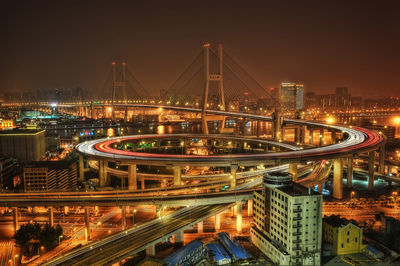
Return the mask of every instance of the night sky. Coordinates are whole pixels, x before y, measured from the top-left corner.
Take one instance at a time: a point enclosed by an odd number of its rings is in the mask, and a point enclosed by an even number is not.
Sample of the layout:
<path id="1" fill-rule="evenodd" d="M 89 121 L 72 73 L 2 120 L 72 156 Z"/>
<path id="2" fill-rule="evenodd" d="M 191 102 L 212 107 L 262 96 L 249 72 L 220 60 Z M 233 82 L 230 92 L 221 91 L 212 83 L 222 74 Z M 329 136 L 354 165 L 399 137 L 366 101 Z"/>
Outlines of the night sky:
<path id="1" fill-rule="evenodd" d="M 400 1 L 227 1 L 136 1 L 99 0 L 63 1 L 36 1 L 1 0 L 0 5 L 1 38 L 0 77 L 0 92 L 15 90 L 21 91 L 67 87 L 82 87 L 94 92 L 102 87 L 110 70 L 112 59 L 125 60 L 136 77 L 149 91 L 156 95 L 160 89 L 169 87 L 200 51 L 203 43 L 210 42 L 214 45 L 222 43 L 227 52 L 233 57 L 265 87 L 277 87 L 283 81 L 304 81 L 306 90 L 318 93 L 332 93 L 337 86 L 348 86 L 353 95 L 374 96 L 400 95 Z"/>

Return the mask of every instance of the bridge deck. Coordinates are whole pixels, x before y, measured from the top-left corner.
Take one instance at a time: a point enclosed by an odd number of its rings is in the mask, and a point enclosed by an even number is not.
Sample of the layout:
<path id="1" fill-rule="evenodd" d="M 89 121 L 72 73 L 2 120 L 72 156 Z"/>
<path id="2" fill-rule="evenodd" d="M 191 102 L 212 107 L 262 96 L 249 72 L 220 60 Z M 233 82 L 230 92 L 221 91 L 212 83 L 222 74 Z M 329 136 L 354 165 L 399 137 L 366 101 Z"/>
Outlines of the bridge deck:
<path id="1" fill-rule="evenodd" d="M 221 212 L 231 205 L 226 204 L 224 205 L 215 205 L 201 206 L 186 208 L 182 210 L 133 229 L 129 229 L 111 237 L 101 240 L 52 260 L 44 265 L 99 265 L 110 264 L 121 259 L 131 254 L 136 253 L 178 231 L 186 228 L 201 221 L 206 218 Z"/>

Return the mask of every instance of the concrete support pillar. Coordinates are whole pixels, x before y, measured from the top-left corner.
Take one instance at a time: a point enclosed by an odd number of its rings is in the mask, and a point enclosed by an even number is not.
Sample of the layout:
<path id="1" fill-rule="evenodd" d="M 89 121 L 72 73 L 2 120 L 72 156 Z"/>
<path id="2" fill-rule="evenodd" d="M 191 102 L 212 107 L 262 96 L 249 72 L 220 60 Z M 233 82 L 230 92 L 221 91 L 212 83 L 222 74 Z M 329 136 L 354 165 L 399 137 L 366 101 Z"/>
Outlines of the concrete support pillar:
<path id="1" fill-rule="evenodd" d="M 352 156 L 348 158 L 347 159 L 347 187 L 350 188 L 352 187 L 353 171 L 353 158 Z"/>
<path id="2" fill-rule="evenodd" d="M 147 247 L 146 248 L 146 256 L 155 256 L 155 244 L 153 244 Z"/>
<path id="3" fill-rule="evenodd" d="M 242 225 L 243 221 L 242 214 L 242 202 L 240 201 L 238 201 L 236 206 L 237 206 L 236 224 L 236 229 L 237 233 L 242 233 Z"/>
<path id="4" fill-rule="evenodd" d="M 126 178 L 121 177 L 121 189 L 125 189 L 126 183 Z M 129 179 L 129 177 L 127 178 Z M 129 182 L 129 180 L 127 181 Z M 129 173 L 128 174 L 129 176 Z M 129 187 L 128 188 L 129 190 Z"/>
<path id="5" fill-rule="evenodd" d="M 310 144 L 312 144 L 313 146 L 314 142 L 314 130 L 312 129 L 310 129 Z"/>
<path id="6" fill-rule="evenodd" d="M 184 241 L 184 230 L 181 230 L 177 232 L 174 235 L 174 239 L 175 243 L 183 243 Z"/>
<path id="7" fill-rule="evenodd" d="M 15 233 L 19 228 L 18 213 L 18 207 L 14 207 L 12 208 L 13 212 L 13 229 Z"/>
<path id="8" fill-rule="evenodd" d="M 297 181 L 298 177 L 298 167 L 297 169 L 298 164 L 296 163 L 292 163 L 290 164 L 289 165 L 289 173 L 292 174 L 292 181 Z"/>
<path id="9" fill-rule="evenodd" d="M 219 213 L 215 215 L 215 230 L 216 232 L 220 231 L 221 227 L 221 213 Z"/>
<path id="10" fill-rule="evenodd" d="M 98 162 L 99 166 L 99 186 L 102 187 L 106 186 L 107 181 L 107 166 L 109 164 L 105 161 L 101 160 Z"/>
<path id="11" fill-rule="evenodd" d="M 276 141 L 282 139 L 282 120 L 281 113 L 277 108 L 272 115 L 272 121 L 273 119 L 272 126 L 273 131 L 272 135 L 272 138 Z"/>
<path id="12" fill-rule="evenodd" d="M 370 151 L 369 154 L 368 168 L 369 172 L 368 183 L 368 190 L 373 190 L 374 188 L 374 182 L 375 172 L 374 167 L 375 155 L 375 151 Z"/>
<path id="13" fill-rule="evenodd" d="M 249 213 L 247 213 L 249 217 L 253 216 L 253 201 L 252 199 L 247 201 L 248 205 L 247 212 Z"/>
<path id="14" fill-rule="evenodd" d="M 300 129 L 300 139 L 299 143 L 301 144 L 305 144 L 306 140 L 306 134 L 307 126 L 301 126 Z"/>
<path id="15" fill-rule="evenodd" d="M 324 129 L 320 129 L 319 141 L 319 145 L 322 146 L 323 145 L 324 137 Z"/>
<path id="16" fill-rule="evenodd" d="M 198 233 L 203 233 L 204 231 L 204 222 L 202 221 L 197 224 L 198 228 Z"/>
<path id="17" fill-rule="evenodd" d="M 343 166 L 342 159 L 340 158 L 338 159 L 334 159 L 334 166 L 333 164 L 334 169 L 333 182 L 333 198 L 338 199 L 342 199 L 343 195 L 342 186 L 343 188 Z"/>
<path id="18" fill-rule="evenodd" d="M 174 186 L 180 186 L 182 181 L 181 180 L 181 166 L 175 166 L 173 167 L 174 177 Z"/>
<path id="19" fill-rule="evenodd" d="M 90 241 L 90 221 L 89 217 L 90 211 L 89 207 L 85 206 L 84 208 L 85 212 L 85 241 Z"/>
<path id="20" fill-rule="evenodd" d="M 231 173 L 230 178 L 231 182 L 230 183 L 230 189 L 235 189 L 236 187 L 236 174 L 238 167 L 237 165 L 231 165 L 230 169 Z"/>
<path id="21" fill-rule="evenodd" d="M 48 209 L 49 219 L 49 224 L 50 226 L 54 226 L 54 212 L 53 207 L 49 207 Z"/>
<path id="22" fill-rule="evenodd" d="M 121 229 L 124 230 L 126 229 L 126 207 L 125 205 L 120 207 L 121 209 Z"/>
<path id="23" fill-rule="evenodd" d="M 84 181 L 84 160 L 82 155 L 79 155 L 79 179 L 82 181 Z"/>
<path id="24" fill-rule="evenodd" d="M 336 143 L 336 132 L 335 131 L 331 131 L 331 143 L 334 144 Z"/>
<path id="25" fill-rule="evenodd" d="M 298 126 L 294 128 L 294 141 L 297 143 L 301 143 L 301 126 Z"/>
<path id="26" fill-rule="evenodd" d="M 236 205 L 232 207 L 232 216 L 236 216 L 237 214 L 237 205 Z"/>
<path id="27" fill-rule="evenodd" d="M 379 151 L 379 172 L 380 174 L 384 174 L 385 164 L 384 165 L 385 159 L 385 142 L 381 144 Z"/>
<path id="28" fill-rule="evenodd" d="M 140 179 L 141 185 L 141 189 L 144 190 L 145 188 L 145 181 L 144 176 L 141 176 Z"/>
<path id="29" fill-rule="evenodd" d="M 128 165 L 128 190 L 130 191 L 137 190 L 137 175 L 136 164 L 130 164 L 132 165 Z"/>
<path id="30" fill-rule="evenodd" d="M 156 217 L 159 218 L 161 217 L 162 206 L 160 205 L 156 205 Z"/>

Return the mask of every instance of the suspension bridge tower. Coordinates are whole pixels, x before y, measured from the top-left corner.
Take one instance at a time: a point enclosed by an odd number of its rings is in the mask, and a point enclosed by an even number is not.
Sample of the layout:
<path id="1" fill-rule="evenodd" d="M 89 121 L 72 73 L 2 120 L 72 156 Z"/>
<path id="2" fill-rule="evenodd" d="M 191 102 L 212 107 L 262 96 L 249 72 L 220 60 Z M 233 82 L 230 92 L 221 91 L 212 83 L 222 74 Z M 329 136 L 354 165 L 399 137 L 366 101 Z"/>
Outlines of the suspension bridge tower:
<path id="1" fill-rule="evenodd" d="M 126 105 L 127 101 L 127 96 L 126 87 L 127 83 L 126 76 L 126 62 L 121 62 L 120 67 L 118 67 L 116 62 L 112 62 L 113 81 L 112 90 L 112 103 L 111 101 L 112 107 L 112 119 L 114 122 L 115 118 L 115 107 L 116 97 L 117 91 L 122 91 L 123 95 L 123 101 Z M 125 115 L 126 117 L 126 113 L 125 111 Z"/>
<path id="2" fill-rule="evenodd" d="M 225 111 L 225 101 L 223 79 L 223 51 L 222 44 L 218 44 L 218 62 L 219 60 L 218 69 L 218 73 L 211 73 L 210 68 L 210 45 L 211 44 L 207 43 L 203 45 L 204 49 L 204 56 L 205 78 L 205 84 L 203 96 L 203 102 L 201 118 L 202 120 L 202 129 L 204 134 L 209 134 L 207 122 L 209 120 L 222 120 L 221 128 L 225 128 L 225 116 L 207 116 L 206 111 L 208 107 L 208 97 L 211 83 L 217 83 L 218 87 L 219 99 L 219 110 Z"/>

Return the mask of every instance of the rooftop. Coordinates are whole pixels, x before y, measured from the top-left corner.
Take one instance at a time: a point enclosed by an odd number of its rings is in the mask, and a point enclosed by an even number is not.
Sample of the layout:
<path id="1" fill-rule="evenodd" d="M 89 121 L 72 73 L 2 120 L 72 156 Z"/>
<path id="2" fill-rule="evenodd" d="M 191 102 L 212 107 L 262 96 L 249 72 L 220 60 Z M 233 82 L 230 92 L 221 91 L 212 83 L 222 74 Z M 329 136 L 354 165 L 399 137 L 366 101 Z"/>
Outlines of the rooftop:
<path id="1" fill-rule="evenodd" d="M 320 195 L 320 193 L 316 192 L 312 189 L 311 188 L 307 188 L 299 184 L 293 182 L 289 185 L 284 186 L 277 188 L 277 189 L 291 196 L 305 196 L 316 195 Z"/>
<path id="2" fill-rule="evenodd" d="M 59 161 L 40 161 L 32 162 L 24 168 L 44 168 L 59 169 L 63 169 L 67 168 L 71 166 L 71 164 L 76 163 L 72 160 L 63 160 Z"/>
<path id="3" fill-rule="evenodd" d="M 25 129 L 16 128 L 18 129 L 8 130 L 4 130 L 0 131 L 0 136 L 3 135 L 34 135 L 43 132 L 45 132 L 45 130 L 39 129 Z"/>
<path id="4" fill-rule="evenodd" d="M 348 220 L 345 218 L 341 217 L 338 215 L 331 215 L 329 216 L 325 216 L 322 221 L 334 227 L 340 227 L 345 226 L 351 223 L 352 224 L 357 226 L 357 223 L 353 220 Z"/>
<path id="5" fill-rule="evenodd" d="M 182 247 L 168 256 L 168 257 L 164 259 L 165 261 L 172 265 L 176 265 L 180 263 L 185 257 L 191 254 L 199 249 L 203 247 L 203 243 L 199 240 L 194 240 Z"/>

